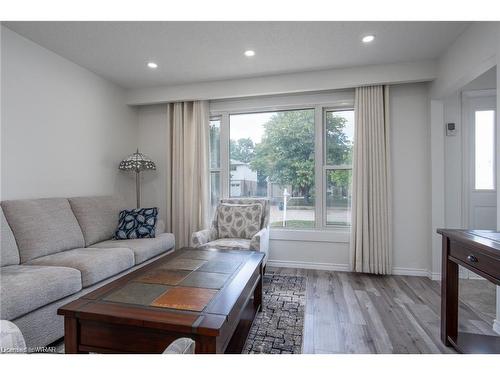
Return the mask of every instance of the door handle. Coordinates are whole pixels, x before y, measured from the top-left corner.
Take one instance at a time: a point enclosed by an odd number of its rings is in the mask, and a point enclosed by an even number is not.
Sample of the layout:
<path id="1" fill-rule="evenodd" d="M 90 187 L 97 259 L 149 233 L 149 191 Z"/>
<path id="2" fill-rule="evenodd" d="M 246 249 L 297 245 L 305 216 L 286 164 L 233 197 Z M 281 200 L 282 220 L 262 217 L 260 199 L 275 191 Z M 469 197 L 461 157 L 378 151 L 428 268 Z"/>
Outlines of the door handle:
<path id="1" fill-rule="evenodd" d="M 473 255 L 468 255 L 467 258 L 468 261 L 473 263 L 477 263 L 478 261 L 477 257 L 476 257 Z"/>

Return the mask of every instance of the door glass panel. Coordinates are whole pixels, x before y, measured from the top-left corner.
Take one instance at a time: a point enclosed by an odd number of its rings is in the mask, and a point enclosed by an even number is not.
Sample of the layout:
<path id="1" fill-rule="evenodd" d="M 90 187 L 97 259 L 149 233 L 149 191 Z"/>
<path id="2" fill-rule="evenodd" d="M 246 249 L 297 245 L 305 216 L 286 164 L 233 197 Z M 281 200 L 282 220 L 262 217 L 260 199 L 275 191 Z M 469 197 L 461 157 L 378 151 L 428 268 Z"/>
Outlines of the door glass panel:
<path id="1" fill-rule="evenodd" d="M 491 110 L 487 110 L 483 111 L 476 111 L 475 116 L 475 190 L 491 190 L 495 189 L 494 174 L 495 140 L 495 131 L 494 127 L 495 123 L 495 111 Z"/>

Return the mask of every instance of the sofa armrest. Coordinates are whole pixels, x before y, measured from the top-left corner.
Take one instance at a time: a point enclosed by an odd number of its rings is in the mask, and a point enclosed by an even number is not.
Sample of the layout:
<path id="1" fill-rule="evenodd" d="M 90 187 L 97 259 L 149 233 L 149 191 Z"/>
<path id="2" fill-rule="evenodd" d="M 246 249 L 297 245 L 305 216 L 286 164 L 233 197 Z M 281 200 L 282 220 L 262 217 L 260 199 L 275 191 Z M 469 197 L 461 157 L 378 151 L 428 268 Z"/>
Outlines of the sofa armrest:
<path id="1" fill-rule="evenodd" d="M 191 237 L 191 245 L 194 247 L 198 247 L 207 243 L 211 241 L 216 240 L 215 239 L 211 230 L 209 229 L 203 229 L 205 230 L 198 231 L 193 233 Z"/>
<path id="2" fill-rule="evenodd" d="M 267 260 L 267 258 L 269 247 L 269 228 L 267 227 L 262 229 L 253 236 L 250 243 L 250 250 L 265 252 L 265 260 Z"/>
<path id="3" fill-rule="evenodd" d="M 159 219 L 157 222 L 155 232 L 156 234 L 160 234 L 165 233 L 165 224 L 163 220 Z"/>

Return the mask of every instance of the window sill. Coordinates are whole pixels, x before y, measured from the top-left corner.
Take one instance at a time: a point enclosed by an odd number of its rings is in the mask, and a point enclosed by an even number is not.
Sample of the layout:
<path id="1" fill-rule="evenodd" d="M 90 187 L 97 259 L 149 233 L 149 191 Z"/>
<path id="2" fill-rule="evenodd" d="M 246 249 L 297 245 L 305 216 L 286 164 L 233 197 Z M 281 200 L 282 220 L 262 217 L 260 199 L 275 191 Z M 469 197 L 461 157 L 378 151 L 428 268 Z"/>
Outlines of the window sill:
<path id="1" fill-rule="evenodd" d="M 317 242 L 347 243 L 349 243 L 350 237 L 350 229 L 346 228 L 330 229 L 306 229 L 302 230 L 292 229 L 282 229 L 270 228 L 270 239 L 273 240 L 296 241 Z"/>

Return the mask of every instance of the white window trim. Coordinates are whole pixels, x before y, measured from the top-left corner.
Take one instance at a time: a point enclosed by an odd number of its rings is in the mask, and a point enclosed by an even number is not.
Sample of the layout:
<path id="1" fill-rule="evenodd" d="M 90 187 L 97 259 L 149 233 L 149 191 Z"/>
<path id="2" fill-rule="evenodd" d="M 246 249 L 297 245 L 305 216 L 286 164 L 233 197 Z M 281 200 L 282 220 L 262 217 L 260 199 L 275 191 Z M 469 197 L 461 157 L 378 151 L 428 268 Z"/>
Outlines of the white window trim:
<path id="1" fill-rule="evenodd" d="M 334 229 L 340 231 L 344 230 L 350 232 L 351 225 L 343 225 L 327 224 L 327 210 L 326 203 L 327 181 L 325 177 L 327 171 L 344 170 L 352 170 L 352 165 L 337 165 L 327 164 L 326 135 L 326 116 L 327 112 L 344 111 L 354 111 L 354 103 L 350 106 L 343 106 L 342 108 L 336 107 L 323 107 L 322 110 L 322 153 L 321 157 L 322 157 L 323 164 L 321 172 L 323 180 L 322 184 L 324 195 L 322 198 L 322 206 L 324 206 L 324 211 L 322 217 L 322 223 L 324 228 L 330 229 Z"/>
<path id="2" fill-rule="evenodd" d="M 230 187 L 229 158 L 230 132 L 230 115 L 293 110 L 315 109 L 315 192 L 317 197 L 321 197 L 321 204 L 315 204 L 315 227 L 310 229 L 281 229 L 271 228 L 271 239 L 280 239 L 328 242 L 349 242 L 350 226 L 326 225 L 326 187 L 325 170 L 330 169 L 341 169 L 342 166 L 326 166 L 325 145 L 326 124 L 325 119 L 326 111 L 333 111 L 352 110 L 354 106 L 353 91 L 342 91 L 340 92 L 315 94 L 299 96 L 290 96 L 289 102 L 294 104 L 282 104 L 287 101 L 287 97 L 278 97 L 254 98 L 238 100 L 218 101 L 211 104 L 210 118 L 221 117 L 220 143 L 220 151 L 221 183 L 220 190 L 222 199 L 229 198 Z M 327 232 L 329 233 L 318 237 L 318 232 Z M 352 166 L 346 166 L 342 169 L 352 169 Z"/>

